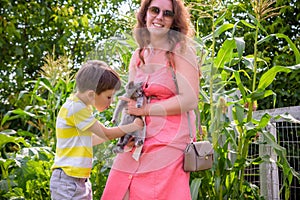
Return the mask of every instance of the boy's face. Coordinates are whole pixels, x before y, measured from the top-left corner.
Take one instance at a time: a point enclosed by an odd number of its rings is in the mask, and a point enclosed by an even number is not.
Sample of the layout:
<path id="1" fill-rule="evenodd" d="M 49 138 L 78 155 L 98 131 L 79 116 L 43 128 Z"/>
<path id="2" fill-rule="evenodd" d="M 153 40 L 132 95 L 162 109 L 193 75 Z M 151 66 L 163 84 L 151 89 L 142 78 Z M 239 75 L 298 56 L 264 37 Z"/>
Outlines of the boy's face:
<path id="1" fill-rule="evenodd" d="M 96 109 L 100 112 L 104 111 L 105 110 L 109 107 L 113 100 L 113 96 L 115 92 L 115 90 L 111 89 L 113 90 L 107 90 L 99 94 L 100 95 L 95 94 L 95 103 L 94 105 Z"/>

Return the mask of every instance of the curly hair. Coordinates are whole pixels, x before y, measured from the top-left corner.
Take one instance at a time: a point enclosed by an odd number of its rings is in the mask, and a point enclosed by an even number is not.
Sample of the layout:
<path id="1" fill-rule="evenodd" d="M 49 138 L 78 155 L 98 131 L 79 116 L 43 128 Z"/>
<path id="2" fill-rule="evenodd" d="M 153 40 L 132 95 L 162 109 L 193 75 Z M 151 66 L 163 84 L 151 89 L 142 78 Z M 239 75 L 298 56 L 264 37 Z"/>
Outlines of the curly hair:
<path id="1" fill-rule="evenodd" d="M 169 31 L 168 36 L 170 45 L 170 49 L 166 52 L 168 59 L 170 54 L 175 48 L 176 44 L 180 43 L 183 50 L 185 48 L 186 44 L 187 37 L 191 37 L 195 34 L 191 27 L 190 20 L 190 15 L 188 10 L 185 6 L 183 0 L 169 0 L 172 2 L 173 8 L 174 13 L 173 22 Z M 136 17 L 137 19 L 137 23 L 134 29 L 135 38 L 138 44 L 140 49 L 139 54 L 140 59 L 144 64 L 144 59 L 142 53 L 143 49 L 150 44 L 150 34 L 146 27 L 146 23 L 145 19 L 146 17 L 147 11 L 152 1 L 153 0 L 142 0 L 140 8 L 137 13 Z"/>

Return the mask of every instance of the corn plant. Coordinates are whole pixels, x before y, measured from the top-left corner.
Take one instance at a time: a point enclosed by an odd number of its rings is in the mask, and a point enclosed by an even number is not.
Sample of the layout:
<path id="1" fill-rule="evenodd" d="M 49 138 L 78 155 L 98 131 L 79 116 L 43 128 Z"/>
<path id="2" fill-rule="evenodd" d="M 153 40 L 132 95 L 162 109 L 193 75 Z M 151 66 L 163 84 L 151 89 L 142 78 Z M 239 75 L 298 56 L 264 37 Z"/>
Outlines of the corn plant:
<path id="1" fill-rule="evenodd" d="M 73 72 L 69 65 L 69 61 L 67 57 L 55 58 L 55 56 L 48 54 L 44 61 L 44 65 L 41 69 L 40 76 L 37 80 L 27 81 L 27 89 L 20 92 L 15 104 L 16 109 L 7 112 L 3 117 L 1 121 L 1 129 L 5 129 L 1 133 L 1 170 L 1 185 L 0 189 L 1 199 L 21 198 L 30 199 L 50 199 L 49 182 L 51 172 L 50 169 L 54 159 L 55 139 L 55 126 L 56 116 L 60 107 L 67 97 L 73 90 L 74 85 L 73 76 Z M 17 122 L 19 130 L 12 130 Z"/>
<path id="2" fill-rule="evenodd" d="M 55 58 L 55 55 L 48 54 L 44 61 L 45 65 L 41 68 L 40 77 L 36 80 L 27 81 L 27 89 L 21 91 L 15 104 L 16 109 L 7 112 L 4 116 L 1 122 L 1 126 L 9 127 L 14 125 L 12 123 L 18 120 L 22 129 L 39 135 L 46 146 L 55 144 L 55 124 L 56 116 L 60 107 L 64 102 L 70 93 L 73 92 L 74 86 L 74 82 L 73 77 L 74 71 L 69 65 L 69 61 L 67 57 Z"/>
<path id="3" fill-rule="evenodd" d="M 263 199 L 260 195 L 258 186 L 250 183 L 245 180 L 244 175 L 245 168 L 251 164 L 258 165 L 263 162 L 270 162 L 270 158 L 266 156 L 253 159 L 248 159 L 248 151 L 250 143 L 256 141 L 259 136 L 264 139 L 258 142 L 270 144 L 279 157 L 278 166 L 283 168 L 285 178 L 284 187 L 288 187 L 291 176 L 300 176 L 294 170 L 290 168 L 285 156 L 285 149 L 279 146 L 274 140 L 273 136 L 265 129 L 272 116 L 266 114 L 259 120 L 252 119 L 253 112 L 257 107 L 258 101 L 271 95 L 277 95 L 272 91 L 267 89 L 274 79 L 277 73 L 282 72 L 288 73 L 300 66 L 268 66 L 258 80 L 258 64 L 262 68 L 267 63 L 259 54 L 259 45 L 266 41 L 271 37 L 277 37 L 285 39 L 294 51 L 296 58 L 296 64 L 299 64 L 299 52 L 291 40 L 282 34 L 268 35 L 261 24 L 261 22 L 269 17 L 278 15 L 279 8 L 271 8 L 275 1 L 270 1 L 252 1 L 253 15 L 248 13 L 249 20 L 238 20 L 235 24 L 225 23 L 228 12 L 235 5 L 224 7 L 221 1 L 211 1 L 208 3 L 194 3 L 194 11 L 199 12 L 199 21 L 206 19 L 211 26 L 211 34 L 205 37 L 199 38 L 199 33 L 197 40 L 202 42 L 207 53 L 207 56 L 202 67 L 203 76 L 201 96 L 203 101 L 199 103 L 202 110 L 202 124 L 207 127 L 208 137 L 213 141 L 215 152 L 215 163 L 213 169 L 209 171 L 192 174 L 191 190 L 193 199 Z M 245 55 L 245 42 L 244 37 L 236 36 L 236 33 L 241 25 L 254 30 L 254 35 L 253 54 Z M 228 119 L 227 107 L 232 107 L 232 117 Z M 249 88 L 244 84 L 244 80 L 249 80 L 251 83 Z M 226 32 L 228 33 L 229 37 L 219 37 Z M 285 195 L 288 199 L 288 190 Z M 220 47 L 216 45 L 221 43 Z M 196 29 L 199 32 L 202 30 Z"/>

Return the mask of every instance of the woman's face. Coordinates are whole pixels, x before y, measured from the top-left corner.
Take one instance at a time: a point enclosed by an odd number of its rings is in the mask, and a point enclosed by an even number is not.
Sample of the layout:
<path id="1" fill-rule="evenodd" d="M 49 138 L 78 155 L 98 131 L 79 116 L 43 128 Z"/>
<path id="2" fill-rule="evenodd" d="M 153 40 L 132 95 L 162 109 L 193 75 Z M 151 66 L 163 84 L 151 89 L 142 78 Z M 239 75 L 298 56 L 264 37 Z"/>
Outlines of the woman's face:
<path id="1" fill-rule="evenodd" d="M 153 0 L 150 4 L 148 8 L 147 13 L 145 18 L 147 30 L 148 29 L 151 35 L 159 35 L 161 36 L 166 34 L 169 30 L 172 25 L 174 18 L 173 6 L 171 1 L 169 0 Z"/>

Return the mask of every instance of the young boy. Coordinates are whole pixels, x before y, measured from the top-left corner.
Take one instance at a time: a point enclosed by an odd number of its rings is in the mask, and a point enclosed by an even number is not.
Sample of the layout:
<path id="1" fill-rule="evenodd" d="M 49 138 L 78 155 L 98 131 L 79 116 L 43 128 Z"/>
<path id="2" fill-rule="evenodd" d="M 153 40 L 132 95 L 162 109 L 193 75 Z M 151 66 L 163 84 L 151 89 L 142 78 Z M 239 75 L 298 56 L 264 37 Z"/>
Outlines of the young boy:
<path id="1" fill-rule="evenodd" d="M 92 200 L 92 194 L 91 185 L 88 179 L 92 168 L 92 163 L 93 153 L 92 146 L 114 138 L 120 137 L 129 132 L 142 129 L 143 125 L 142 120 L 138 119 L 131 124 L 117 127 L 109 128 L 104 127 L 93 115 L 91 106 L 95 107 L 99 112 L 103 111 L 109 107 L 112 101 L 113 96 L 116 90 L 120 89 L 121 85 L 120 79 L 118 75 L 102 61 L 93 60 L 86 62 L 78 72 L 76 76 L 76 86 L 77 90 L 75 94 L 70 96 L 59 111 L 56 124 L 56 133 L 57 141 L 56 152 L 50 183 L 51 198 L 55 200 L 65 200 L 69 199 L 76 200 Z"/>

